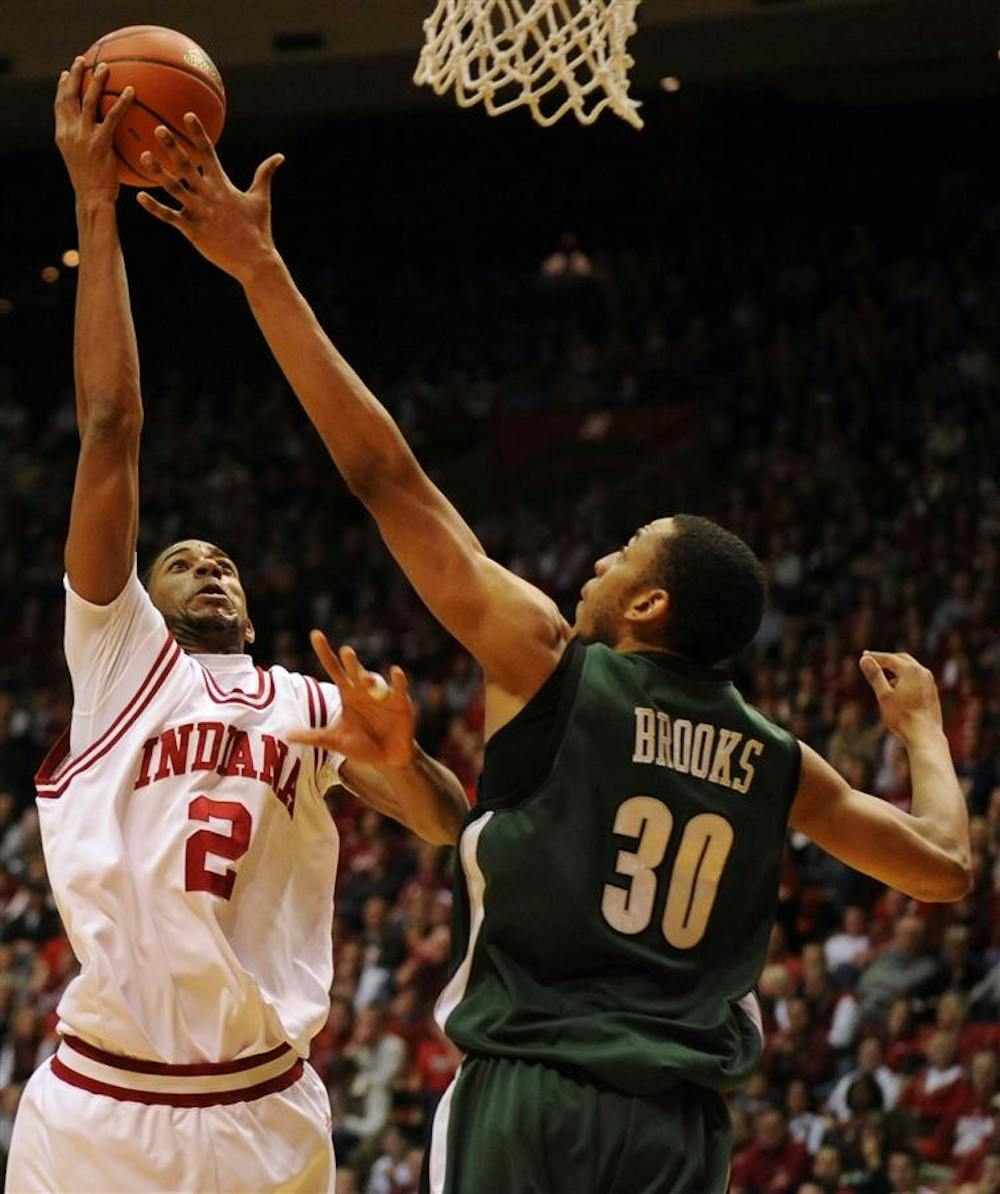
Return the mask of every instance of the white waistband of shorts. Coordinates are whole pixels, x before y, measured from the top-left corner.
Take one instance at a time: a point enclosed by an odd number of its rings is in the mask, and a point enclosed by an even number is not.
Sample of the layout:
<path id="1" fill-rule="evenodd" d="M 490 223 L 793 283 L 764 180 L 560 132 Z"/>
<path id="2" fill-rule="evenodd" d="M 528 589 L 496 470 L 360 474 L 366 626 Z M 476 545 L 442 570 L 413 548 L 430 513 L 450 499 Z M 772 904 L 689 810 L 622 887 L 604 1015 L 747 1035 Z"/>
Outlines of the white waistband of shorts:
<path id="1" fill-rule="evenodd" d="M 122 1099 L 134 1098 L 138 1101 L 172 1103 L 179 1105 L 209 1105 L 219 1102 L 236 1102 L 258 1097 L 288 1085 L 302 1073 L 302 1063 L 290 1045 L 235 1062 L 214 1064 L 170 1065 L 140 1061 L 107 1053 L 75 1038 L 62 1038 L 53 1061 L 53 1071 L 63 1080 L 92 1092 Z"/>

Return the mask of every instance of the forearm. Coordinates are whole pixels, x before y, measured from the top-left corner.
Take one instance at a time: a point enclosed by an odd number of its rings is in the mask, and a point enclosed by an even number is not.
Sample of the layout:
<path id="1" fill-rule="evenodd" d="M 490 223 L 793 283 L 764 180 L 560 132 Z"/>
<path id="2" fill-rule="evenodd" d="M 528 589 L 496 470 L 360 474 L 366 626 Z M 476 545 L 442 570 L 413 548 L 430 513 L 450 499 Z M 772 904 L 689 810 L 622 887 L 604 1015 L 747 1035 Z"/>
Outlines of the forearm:
<path id="1" fill-rule="evenodd" d="M 362 499 L 386 476 L 400 476 L 408 470 L 419 471 L 419 466 L 392 417 L 330 341 L 279 255 L 268 254 L 241 280 L 250 308 L 277 362 L 322 439 L 349 488 Z"/>
<path id="2" fill-rule="evenodd" d="M 456 843 L 469 810 L 468 798 L 459 780 L 449 769 L 418 747 L 413 765 L 395 776 L 401 799 L 405 799 L 407 807 L 413 809 L 415 821 L 414 831 L 426 840 L 441 845 L 452 845 Z"/>
<path id="3" fill-rule="evenodd" d="M 967 806 L 956 775 L 947 740 L 943 732 L 936 729 L 927 729 L 913 735 L 906 743 L 911 775 L 911 814 L 921 822 L 922 831 L 929 840 L 955 856 L 962 866 L 968 868 L 970 860 L 969 824 Z"/>
<path id="4" fill-rule="evenodd" d="M 454 774 L 417 746 L 411 763 L 405 767 L 393 768 L 353 764 L 348 760 L 341 768 L 341 778 L 345 785 L 368 804 L 400 822 L 424 840 L 435 845 L 451 845 L 456 842 L 469 807 L 464 790 Z"/>
<path id="5" fill-rule="evenodd" d="M 74 332 L 74 367 L 78 425 L 82 437 L 89 424 L 114 425 L 130 418 L 141 422 L 142 412 L 139 381 L 139 361 L 125 269 L 119 238 L 114 204 L 107 199 L 91 200 L 78 198 L 76 210 L 79 239 L 80 262 Z"/>

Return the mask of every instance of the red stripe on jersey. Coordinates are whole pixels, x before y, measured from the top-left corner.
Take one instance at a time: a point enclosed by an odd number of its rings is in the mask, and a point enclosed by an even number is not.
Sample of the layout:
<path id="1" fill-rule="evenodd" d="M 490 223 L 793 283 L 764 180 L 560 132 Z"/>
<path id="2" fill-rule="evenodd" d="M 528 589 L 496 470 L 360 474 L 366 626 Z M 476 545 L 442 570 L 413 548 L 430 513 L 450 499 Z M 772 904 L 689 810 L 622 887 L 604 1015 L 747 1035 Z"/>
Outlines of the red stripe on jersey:
<path id="1" fill-rule="evenodd" d="M 310 676 L 302 676 L 305 684 L 308 706 L 309 723 L 311 728 L 317 728 L 317 706 L 314 695 L 314 682 Z M 318 747 L 312 748 L 314 772 L 318 775 L 319 767 L 319 757 L 320 753 Z"/>
<path id="2" fill-rule="evenodd" d="M 328 715 L 326 701 L 322 690 L 322 686 L 319 682 L 315 682 L 316 686 L 316 693 L 318 704 L 318 710 L 319 724 L 322 728 L 328 724 Z M 326 763 L 329 752 L 323 748 L 319 762 L 321 768 Z"/>
<path id="3" fill-rule="evenodd" d="M 68 730 L 65 743 L 61 736 L 43 763 L 35 779 L 38 797 L 53 798 L 61 796 L 73 779 L 91 767 L 108 753 L 131 727 L 150 703 L 184 652 L 169 634 L 167 642 L 137 693 L 104 734 L 63 772 L 46 770 L 61 745 L 68 748 Z M 159 673 L 150 686 L 149 682 L 166 652 L 166 659 Z M 59 761 L 66 755 L 64 749 Z"/>
<path id="4" fill-rule="evenodd" d="M 61 1040 L 74 1051 L 93 1060 L 120 1070 L 154 1075 L 199 1077 L 223 1075 L 242 1072 L 272 1062 L 286 1053 L 292 1054 L 292 1047 L 286 1043 L 260 1054 L 228 1062 L 213 1063 L 209 1062 L 182 1064 L 174 1064 L 153 1062 L 104 1051 L 75 1036 L 64 1036 Z"/>
<path id="5" fill-rule="evenodd" d="M 75 1072 L 60 1061 L 58 1057 L 52 1057 L 51 1062 L 52 1073 L 69 1084 L 92 1093 L 127 1102 L 136 1102 L 147 1105 L 165 1105 L 179 1107 L 206 1107 L 251 1101 L 287 1088 L 302 1076 L 304 1066 L 300 1058 L 286 1072 L 270 1080 L 233 1091 L 178 1094 L 138 1091 L 95 1080 Z"/>
<path id="6" fill-rule="evenodd" d="M 173 641 L 172 635 L 168 632 L 164 644 L 149 670 L 131 699 L 119 715 L 106 730 L 80 757 L 77 763 L 83 763 L 93 751 L 97 749 L 106 737 L 113 732 L 122 718 L 126 716 L 152 679 Z M 68 752 L 69 727 L 67 727 L 59 736 L 35 775 L 36 784 L 54 781 L 59 764 Z M 66 748 L 61 755 L 57 755 L 57 749 L 65 738 Z"/>
<path id="7" fill-rule="evenodd" d="M 236 704 L 255 709 L 264 709 L 273 701 L 275 693 L 275 684 L 271 673 L 257 666 L 258 684 L 256 693 L 248 693 L 238 687 L 225 693 L 206 667 L 201 666 L 207 694 L 215 704 Z"/>

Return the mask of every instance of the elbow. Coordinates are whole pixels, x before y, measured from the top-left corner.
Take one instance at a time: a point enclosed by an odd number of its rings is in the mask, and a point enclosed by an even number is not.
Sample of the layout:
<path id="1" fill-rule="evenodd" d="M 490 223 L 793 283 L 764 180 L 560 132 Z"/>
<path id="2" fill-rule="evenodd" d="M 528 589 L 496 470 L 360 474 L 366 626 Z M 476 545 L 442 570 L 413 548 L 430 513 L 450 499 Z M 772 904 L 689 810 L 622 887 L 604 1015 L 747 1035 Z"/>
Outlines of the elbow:
<path id="1" fill-rule="evenodd" d="M 359 461 L 338 462 L 344 481 L 351 493 L 371 511 L 375 511 L 390 492 L 394 495 L 413 490 L 419 485 L 420 471 L 408 451 L 395 451 L 391 445 L 386 450 L 370 455 Z"/>
<path id="2" fill-rule="evenodd" d="M 939 860 L 933 872 L 928 871 L 927 889 L 921 892 L 913 892 L 914 897 L 926 902 L 950 903 L 963 899 L 973 887 L 973 874 L 969 850 L 955 852 L 943 860 Z"/>
<path id="3" fill-rule="evenodd" d="M 129 401 L 117 400 L 96 400 L 91 398 L 85 424 L 81 431 L 82 438 L 92 438 L 96 440 L 124 442 L 137 442 L 141 434 L 143 419 L 143 414 L 140 406 Z"/>
<path id="4" fill-rule="evenodd" d="M 376 503 L 383 484 L 382 469 L 378 466 L 367 461 L 363 466 L 349 471 L 345 469 L 343 474 L 345 483 L 352 495 L 369 509 Z"/>

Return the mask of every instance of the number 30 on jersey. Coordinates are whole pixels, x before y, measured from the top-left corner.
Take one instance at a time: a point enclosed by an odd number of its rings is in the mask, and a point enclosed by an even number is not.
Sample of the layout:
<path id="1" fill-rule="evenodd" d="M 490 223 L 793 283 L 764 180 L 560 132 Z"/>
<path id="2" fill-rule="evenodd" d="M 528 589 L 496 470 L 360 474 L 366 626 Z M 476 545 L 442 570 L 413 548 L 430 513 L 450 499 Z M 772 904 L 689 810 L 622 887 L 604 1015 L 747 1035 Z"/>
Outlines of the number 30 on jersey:
<path id="1" fill-rule="evenodd" d="M 722 816 L 704 812 L 691 818 L 684 826 L 670 878 L 661 926 L 664 939 L 676 949 L 693 949 L 704 936 L 734 838 L 733 826 Z M 613 929 L 631 936 L 646 930 L 652 919 L 657 890 L 656 868 L 662 863 L 675 824 L 671 810 L 658 799 L 639 795 L 626 800 L 618 808 L 612 832 L 637 839 L 635 850 L 619 850 L 616 862 L 616 874 L 629 880 L 628 888 L 605 884 L 602 901 L 602 915 Z"/>

